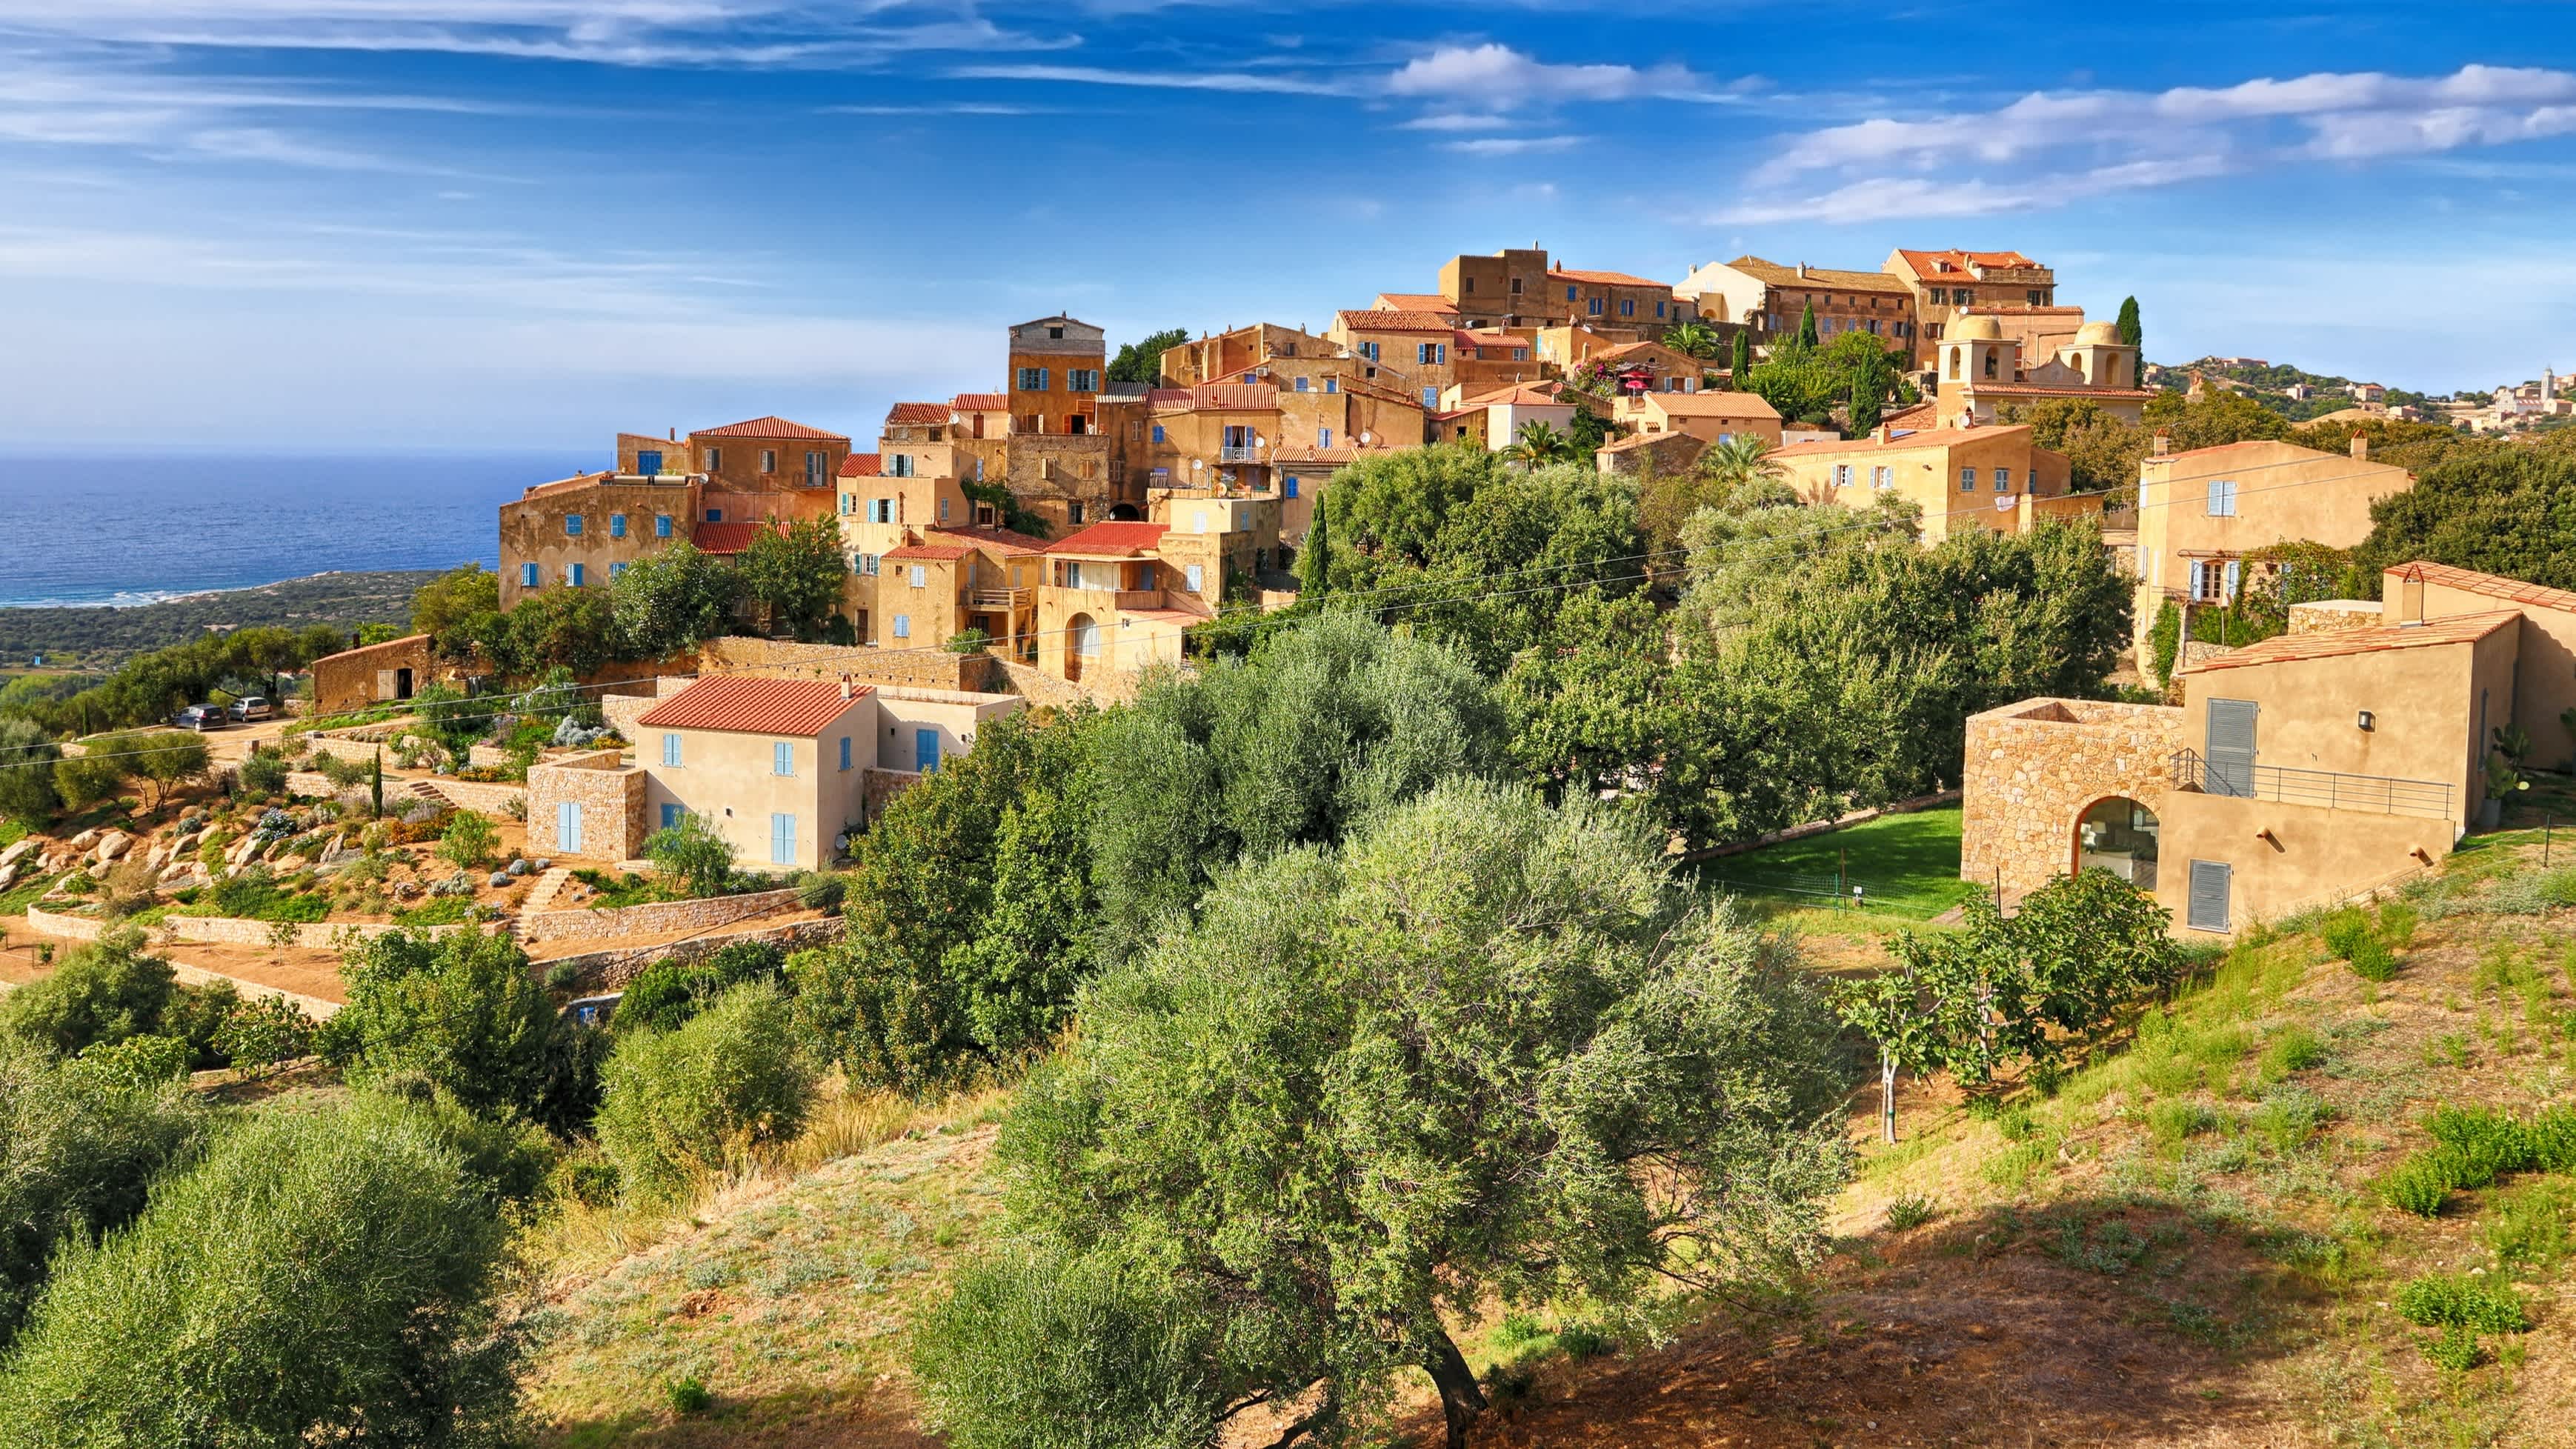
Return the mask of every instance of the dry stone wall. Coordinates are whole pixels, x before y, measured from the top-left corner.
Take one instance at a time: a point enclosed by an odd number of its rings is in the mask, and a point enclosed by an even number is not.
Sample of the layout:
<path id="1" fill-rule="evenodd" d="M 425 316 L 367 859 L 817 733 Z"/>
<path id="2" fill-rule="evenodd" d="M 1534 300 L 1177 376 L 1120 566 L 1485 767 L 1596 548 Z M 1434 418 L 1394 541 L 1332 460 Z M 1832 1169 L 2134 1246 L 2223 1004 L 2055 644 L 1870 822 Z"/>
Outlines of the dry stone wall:
<path id="1" fill-rule="evenodd" d="M 1962 880 L 2002 884 L 2007 893 L 2032 890 L 2073 869 L 2077 820 L 2090 805 L 2109 796 L 2126 796 L 2162 816 L 2170 789 L 2169 760 L 2183 745 L 2183 711 L 2173 707 L 2043 698 L 2023 701 L 1973 716 L 1967 722 L 1963 792 Z"/>
<path id="2" fill-rule="evenodd" d="M 687 962 L 699 960 L 726 946 L 741 942 L 774 942 L 790 952 L 839 940 L 846 924 L 838 917 L 786 923 L 725 934 L 703 936 L 680 942 L 600 950 L 540 961 L 538 965 L 550 972 L 557 966 L 571 965 L 586 990 L 620 989 L 647 966 L 667 958 Z"/>
<path id="3" fill-rule="evenodd" d="M 779 890 L 740 895 L 602 909 L 570 909 L 527 913 L 520 917 L 518 933 L 522 941 L 606 939 L 708 929 L 796 906 L 795 890 Z"/>
<path id="4" fill-rule="evenodd" d="M 999 692 L 1000 661 L 985 653 L 957 654 L 942 650 L 880 650 L 728 636 L 708 643 L 702 651 L 700 668 L 705 673 L 736 673 L 768 677 L 837 680 L 845 674 L 856 682 L 978 692 Z"/>
<path id="5" fill-rule="evenodd" d="M 641 769 L 624 766 L 622 754 L 613 750 L 536 765 L 528 771 L 527 850 L 538 855 L 573 854 L 612 861 L 631 859 L 646 836 L 645 778 Z M 580 849 L 575 851 L 557 837 L 561 804 L 568 802 L 580 806 Z"/>

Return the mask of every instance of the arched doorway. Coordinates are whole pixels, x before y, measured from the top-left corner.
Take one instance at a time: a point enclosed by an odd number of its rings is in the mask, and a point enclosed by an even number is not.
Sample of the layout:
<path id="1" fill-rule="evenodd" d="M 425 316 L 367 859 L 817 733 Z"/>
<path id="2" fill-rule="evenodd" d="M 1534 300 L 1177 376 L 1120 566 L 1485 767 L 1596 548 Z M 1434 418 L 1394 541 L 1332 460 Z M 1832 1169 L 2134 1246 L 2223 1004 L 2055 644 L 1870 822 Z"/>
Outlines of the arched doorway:
<path id="1" fill-rule="evenodd" d="M 1095 666 L 1102 647 L 1098 623 L 1088 614 L 1076 614 L 1067 623 L 1068 648 L 1065 675 L 1068 681 L 1079 681 L 1086 667 Z"/>
<path id="2" fill-rule="evenodd" d="M 1128 503 L 1113 504 L 1109 511 L 1109 519 L 1113 521 L 1143 521 L 1143 513 L 1136 505 Z"/>
<path id="3" fill-rule="evenodd" d="M 2074 868 L 2079 873 L 2088 869 L 2105 869 L 2143 890 L 2154 891 L 2157 881 L 2159 823 L 2153 812 L 2132 798 L 2113 796 L 2095 802 L 2084 811 L 2077 821 Z"/>

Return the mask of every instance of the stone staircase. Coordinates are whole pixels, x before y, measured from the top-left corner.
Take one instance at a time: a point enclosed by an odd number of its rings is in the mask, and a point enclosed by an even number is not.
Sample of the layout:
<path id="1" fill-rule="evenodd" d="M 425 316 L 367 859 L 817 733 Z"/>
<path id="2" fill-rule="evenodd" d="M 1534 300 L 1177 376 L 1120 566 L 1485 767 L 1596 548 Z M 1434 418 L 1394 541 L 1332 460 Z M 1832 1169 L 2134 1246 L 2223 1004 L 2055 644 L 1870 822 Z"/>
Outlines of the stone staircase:
<path id="1" fill-rule="evenodd" d="M 552 909 L 565 884 L 572 878 L 569 867 L 555 866 L 540 873 L 533 882 L 520 908 L 521 915 Z"/>

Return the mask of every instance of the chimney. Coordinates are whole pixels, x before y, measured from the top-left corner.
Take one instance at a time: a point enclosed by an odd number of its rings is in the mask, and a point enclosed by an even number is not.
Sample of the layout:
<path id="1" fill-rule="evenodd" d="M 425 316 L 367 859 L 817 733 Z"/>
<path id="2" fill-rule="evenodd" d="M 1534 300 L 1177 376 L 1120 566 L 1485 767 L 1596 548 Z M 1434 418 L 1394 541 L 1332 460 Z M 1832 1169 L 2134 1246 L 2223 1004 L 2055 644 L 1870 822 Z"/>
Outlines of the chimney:
<path id="1" fill-rule="evenodd" d="M 2151 447 L 2151 456 L 2166 456 L 2170 451 L 2170 434 L 2163 430 L 2159 430 L 2154 434 Z"/>
<path id="2" fill-rule="evenodd" d="M 2368 438 L 2361 432 L 2356 430 L 2350 440 L 2350 455 L 2355 460 L 2367 461 L 2369 450 Z"/>
<path id="3" fill-rule="evenodd" d="M 850 676 L 845 673 L 840 676 L 840 685 L 841 695 L 844 700 L 850 700 L 853 696 L 853 689 Z"/>
<path id="4" fill-rule="evenodd" d="M 671 426 L 668 431 L 668 441 L 676 442 L 676 426 Z"/>
<path id="5" fill-rule="evenodd" d="M 1810 271 L 1808 264 L 1802 261 L 1796 265 L 1796 275 L 1802 279 L 1808 278 Z"/>
<path id="6" fill-rule="evenodd" d="M 1892 423 L 1882 421 L 1878 430 L 1878 440 L 1882 443 L 1892 443 L 1897 431 Z"/>

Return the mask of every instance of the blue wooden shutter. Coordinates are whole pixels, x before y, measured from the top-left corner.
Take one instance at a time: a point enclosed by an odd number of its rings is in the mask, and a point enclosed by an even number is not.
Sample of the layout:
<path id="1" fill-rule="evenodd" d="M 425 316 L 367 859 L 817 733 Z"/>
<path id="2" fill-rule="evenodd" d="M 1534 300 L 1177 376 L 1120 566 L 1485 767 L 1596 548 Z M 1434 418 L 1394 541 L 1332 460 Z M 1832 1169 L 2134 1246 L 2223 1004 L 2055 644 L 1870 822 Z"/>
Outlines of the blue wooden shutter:
<path id="1" fill-rule="evenodd" d="M 557 848 L 567 854 L 582 854 L 582 810 L 579 802 L 563 801 L 558 804 L 557 829 Z"/>
<path id="2" fill-rule="evenodd" d="M 2232 866 L 2222 862 L 2194 860 L 2189 863 L 2189 874 L 2186 925 L 2193 929 L 2224 932 L 2230 929 Z"/>

